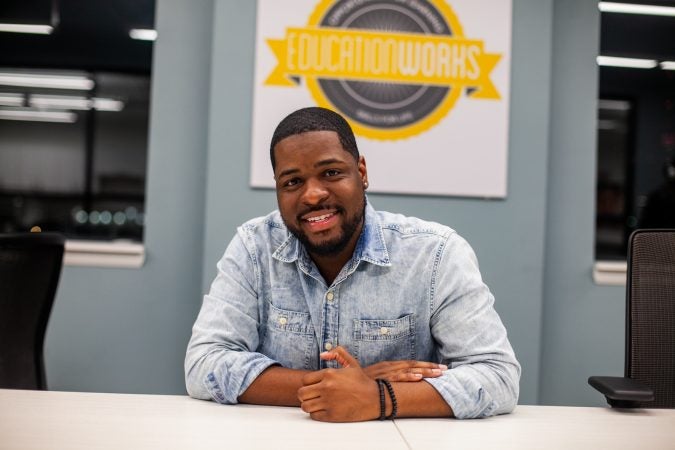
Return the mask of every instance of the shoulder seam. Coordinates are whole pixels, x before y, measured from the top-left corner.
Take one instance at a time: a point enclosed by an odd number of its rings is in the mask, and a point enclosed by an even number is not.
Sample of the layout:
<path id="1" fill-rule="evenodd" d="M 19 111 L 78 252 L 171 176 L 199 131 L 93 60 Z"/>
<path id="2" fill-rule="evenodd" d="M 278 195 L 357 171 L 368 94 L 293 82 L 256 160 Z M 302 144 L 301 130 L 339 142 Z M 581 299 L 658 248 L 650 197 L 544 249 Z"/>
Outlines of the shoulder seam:
<path id="1" fill-rule="evenodd" d="M 454 231 L 445 234 L 438 247 L 434 256 L 434 260 L 432 272 L 431 277 L 430 289 L 429 294 L 429 300 L 430 316 L 432 316 L 434 312 L 435 308 L 435 294 L 436 282 L 441 259 L 442 259 L 448 241 L 450 237 L 454 232 Z"/>
<path id="2" fill-rule="evenodd" d="M 249 246 L 252 245 L 255 247 L 254 238 L 253 240 L 251 232 L 255 226 L 246 226 L 246 224 L 240 228 L 242 232 L 243 236 L 242 243 L 253 265 L 254 269 L 256 284 L 256 291 L 261 293 L 261 276 L 259 264 L 257 257 L 255 253 Z"/>
<path id="3" fill-rule="evenodd" d="M 439 226 L 423 228 L 412 228 L 402 227 L 398 225 L 394 224 L 384 224 L 380 227 L 383 229 L 389 230 L 397 232 L 401 234 L 422 234 L 433 235 L 447 238 L 452 234 L 457 232 L 449 227 L 439 225 Z"/>

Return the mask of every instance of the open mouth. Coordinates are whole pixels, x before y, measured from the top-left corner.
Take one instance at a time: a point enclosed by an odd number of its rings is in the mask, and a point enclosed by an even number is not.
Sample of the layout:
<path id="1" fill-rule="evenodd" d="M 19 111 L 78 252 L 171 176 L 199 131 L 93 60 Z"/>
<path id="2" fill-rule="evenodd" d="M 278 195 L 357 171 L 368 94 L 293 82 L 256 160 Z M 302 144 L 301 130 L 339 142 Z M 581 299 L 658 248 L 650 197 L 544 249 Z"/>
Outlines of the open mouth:
<path id="1" fill-rule="evenodd" d="M 315 223 L 327 220 L 328 219 L 336 214 L 336 212 L 331 212 L 333 213 L 328 213 L 313 217 L 306 218 L 305 220 L 311 223 Z"/>
<path id="2" fill-rule="evenodd" d="M 339 214 L 337 209 L 316 211 L 305 214 L 300 217 L 300 221 L 308 226 L 311 231 L 323 231 L 332 227 L 335 223 Z"/>

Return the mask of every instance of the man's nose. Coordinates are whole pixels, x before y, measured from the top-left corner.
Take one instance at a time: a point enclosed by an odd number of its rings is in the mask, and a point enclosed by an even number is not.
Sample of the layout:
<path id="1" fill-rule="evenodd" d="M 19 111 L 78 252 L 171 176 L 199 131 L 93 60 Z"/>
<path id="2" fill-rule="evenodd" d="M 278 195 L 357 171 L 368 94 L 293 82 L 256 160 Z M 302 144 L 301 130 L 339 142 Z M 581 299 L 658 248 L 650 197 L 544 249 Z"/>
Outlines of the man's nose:
<path id="1" fill-rule="evenodd" d="M 316 205 L 321 203 L 325 201 L 328 197 L 329 193 L 325 186 L 317 180 L 309 179 L 305 183 L 305 188 L 302 199 L 305 204 L 312 205 Z"/>

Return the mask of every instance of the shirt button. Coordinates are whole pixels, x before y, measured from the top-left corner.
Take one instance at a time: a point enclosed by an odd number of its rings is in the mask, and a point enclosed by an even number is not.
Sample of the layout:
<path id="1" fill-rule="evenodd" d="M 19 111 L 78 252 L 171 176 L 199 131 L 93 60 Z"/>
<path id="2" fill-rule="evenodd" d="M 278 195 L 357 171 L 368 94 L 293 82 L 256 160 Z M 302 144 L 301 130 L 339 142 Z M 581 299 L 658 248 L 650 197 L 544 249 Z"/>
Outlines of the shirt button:
<path id="1" fill-rule="evenodd" d="M 331 343 L 330 342 L 326 342 L 324 346 L 324 347 L 326 351 L 330 351 L 332 348 L 333 347 Z"/>
<path id="2" fill-rule="evenodd" d="M 334 296 L 333 292 L 328 292 L 326 296 L 327 299 L 329 303 L 332 303 Z"/>
<path id="3" fill-rule="evenodd" d="M 383 336 L 384 335 L 388 334 L 389 330 L 387 327 L 382 327 L 380 328 L 380 332 Z"/>
<path id="4" fill-rule="evenodd" d="M 285 325 L 287 322 L 287 318 L 285 317 L 280 317 L 278 321 L 280 323 L 278 324 Z"/>

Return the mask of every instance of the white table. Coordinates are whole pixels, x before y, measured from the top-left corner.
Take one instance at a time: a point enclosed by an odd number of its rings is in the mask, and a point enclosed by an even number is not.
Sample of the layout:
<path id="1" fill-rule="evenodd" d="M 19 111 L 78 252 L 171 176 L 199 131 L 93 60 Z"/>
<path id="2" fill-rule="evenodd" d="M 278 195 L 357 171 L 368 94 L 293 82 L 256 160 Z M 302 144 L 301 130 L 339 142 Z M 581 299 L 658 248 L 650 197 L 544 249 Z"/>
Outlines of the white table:
<path id="1" fill-rule="evenodd" d="M 496 449 L 500 450 L 515 449 L 577 449 L 646 450 L 675 449 L 675 410 L 653 409 L 615 410 L 608 408 L 535 406 L 519 405 L 512 414 L 477 420 L 409 419 L 396 420 L 396 426 L 411 448 L 431 450 L 444 449 Z"/>
<path id="2" fill-rule="evenodd" d="M 225 406 L 212 402 L 192 399 L 186 396 L 109 394 L 38 391 L 0 390 L 0 450 L 40 449 L 83 450 L 113 449 L 118 450 L 147 449 L 193 449 L 197 450 L 218 449 L 334 449 L 338 450 L 363 448 L 365 443 L 376 441 L 378 448 L 407 450 L 392 421 L 345 424 L 318 423 L 312 420 L 298 408 L 288 408 L 247 405 Z"/>
<path id="3" fill-rule="evenodd" d="M 299 409 L 245 405 L 225 406 L 180 396 L 109 394 L 34 391 L 0 390 L 0 450 L 43 449 L 204 449 L 208 448 L 255 449 L 381 449 L 457 450 L 462 449 L 563 449 L 580 448 L 603 449 L 675 449 L 675 410 L 645 410 L 619 411 L 601 408 L 518 406 L 513 414 L 478 420 L 426 419 L 406 419 L 348 424 L 334 424 L 315 422 Z"/>

